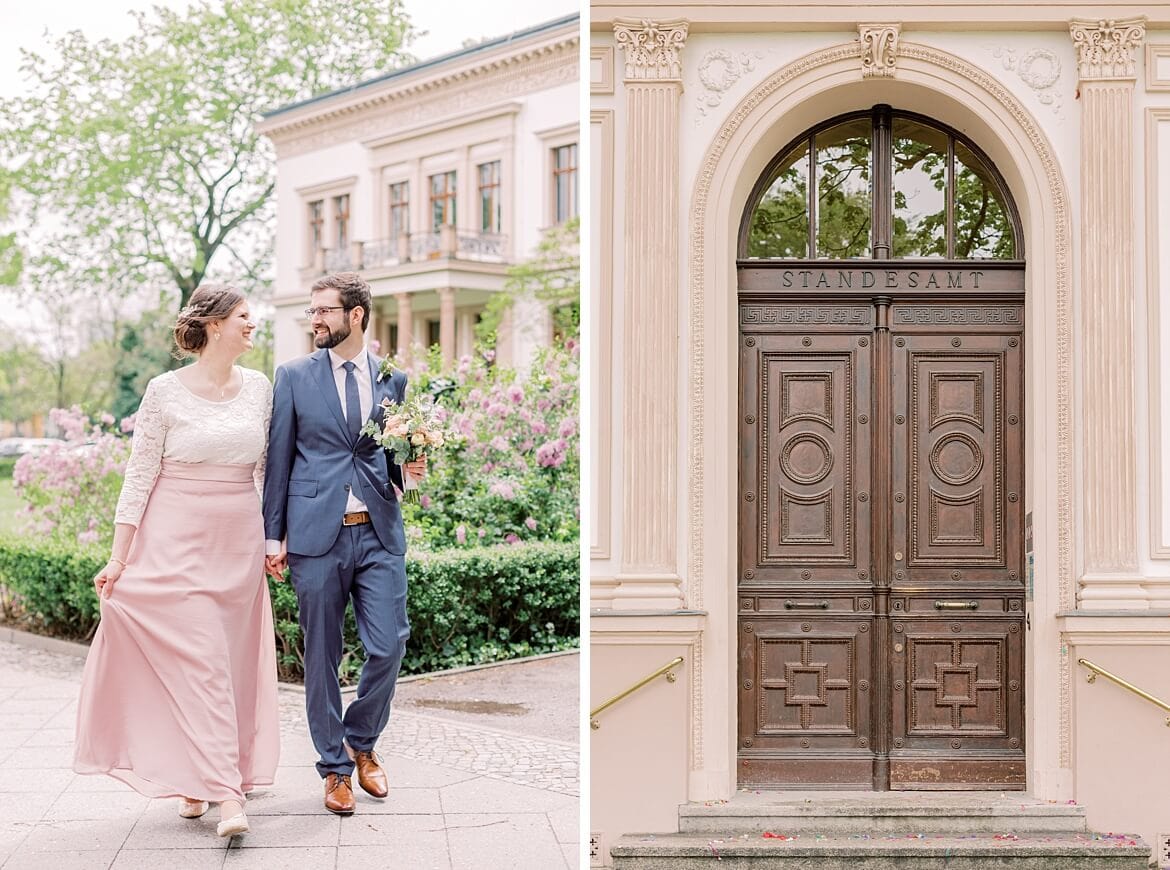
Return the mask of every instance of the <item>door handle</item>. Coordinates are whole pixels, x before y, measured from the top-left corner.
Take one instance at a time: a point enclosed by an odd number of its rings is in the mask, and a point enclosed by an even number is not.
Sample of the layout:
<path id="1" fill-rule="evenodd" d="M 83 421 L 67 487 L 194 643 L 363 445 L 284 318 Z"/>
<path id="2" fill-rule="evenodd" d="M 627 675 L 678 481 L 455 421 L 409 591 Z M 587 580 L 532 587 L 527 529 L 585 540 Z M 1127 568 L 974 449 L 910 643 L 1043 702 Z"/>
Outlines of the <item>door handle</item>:
<path id="1" fill-rule="evenodd" d="M 813 602 L 786 600 L 784 605 L 786 609 L 829 609 L 829 602 L 825 600 Z"/>
<path id="2" fill-rule="evenodd" d="M 947 601 L 935 600 L 934 607 L 938 610 L 976 610 L 980 607 L 978 601 Z"/>

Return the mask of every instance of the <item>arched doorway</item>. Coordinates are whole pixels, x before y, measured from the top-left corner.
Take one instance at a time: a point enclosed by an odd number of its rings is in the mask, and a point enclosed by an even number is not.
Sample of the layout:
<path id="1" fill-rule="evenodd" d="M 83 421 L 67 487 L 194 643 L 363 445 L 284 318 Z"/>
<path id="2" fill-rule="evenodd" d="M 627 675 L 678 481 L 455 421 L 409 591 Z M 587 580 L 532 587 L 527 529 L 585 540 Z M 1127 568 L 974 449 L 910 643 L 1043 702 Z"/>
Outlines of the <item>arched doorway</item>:
<path id="1" fill-rule="evenodd" d="M 781 149 L 755 185 L 740 225 L 737 267 L 739 328 L 738 783 L 750 786 L 901 789 L 1023 789 L 1026 776 L 1024 748 L 1024 266 L 1020 222 L 1003 179 L 976 146 L 958 133 L 921 116 L 882 105 L 820 124 Z"/>

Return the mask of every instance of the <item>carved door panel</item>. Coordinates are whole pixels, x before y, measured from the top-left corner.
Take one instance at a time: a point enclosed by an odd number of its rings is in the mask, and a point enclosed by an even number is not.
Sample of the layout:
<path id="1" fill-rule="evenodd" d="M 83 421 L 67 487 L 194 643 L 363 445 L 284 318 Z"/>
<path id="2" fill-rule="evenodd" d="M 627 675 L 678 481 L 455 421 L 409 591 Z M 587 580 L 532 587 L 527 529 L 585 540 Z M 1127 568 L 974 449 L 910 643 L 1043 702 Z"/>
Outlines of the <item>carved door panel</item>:
<path id="1" fill-rule="evenodd" d="M 1022 363 L 1018 306 L 956 305 L 945 309 L 935 306 L 909 305 L 894 307 L 892 474 L 891 541 L 894 547 L 890 610 L 904 616 L 893 624 L 893 714 L 890 778 L 892 788 L 1022 788 L 1024 784 L 1022 532 Z"/>
<path id="2" fill-rule="evenodd" d="M 997 303 L 913 304 L 878 300 L 745 302 L 740 304 L 740 522 L 738 602 L 739 781 L 744 785 L 843 788 L 1023 788 L 1024 782 L 1022 531 L 1022 305 Z"/>
<path id="3" fill-rule="evenodd" d="M 740 598 L 740 781 L 746 783 L 786 783 L 832 787 L 868 787 L 872 779 L 872 719 L 873 615 L 870 513 L 873 411 L 871 405 L 873 344 L 872 305 L 775 305 L 742 306 L 740 471 L 741 475 Z"/>

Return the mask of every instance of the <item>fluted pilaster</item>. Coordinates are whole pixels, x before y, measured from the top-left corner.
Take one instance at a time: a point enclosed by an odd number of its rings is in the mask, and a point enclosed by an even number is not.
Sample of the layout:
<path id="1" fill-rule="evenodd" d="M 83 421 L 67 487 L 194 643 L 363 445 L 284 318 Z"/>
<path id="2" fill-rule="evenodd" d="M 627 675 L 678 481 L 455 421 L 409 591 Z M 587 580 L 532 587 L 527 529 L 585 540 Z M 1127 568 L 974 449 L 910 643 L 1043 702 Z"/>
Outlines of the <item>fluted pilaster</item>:
<path id="1" fill-rule="evenodd" d="M 1083 513 L 1085 564 L 1079 595 L 1080 607 L 1087 609 L 1145 609 L 1148 605 L 1138 576 L 1134 343 L 1134 244 L 1135 232 L 1132 165 L 1133 129 L 1134 53 L 1145 34 L 1142 20 L 1072 22 L 1069 29 L 1078 53 L 1082 110 L 1081 163 L 1081 287 L 1083 338 L 1084 509 Z"/>
<path id="2" fill-rule="evenodd" d="M 680 52 L 686 41 L 687 23 L 679 20 L 659 22 L 617 20 L 614 34 L 625 55 L 626 142 L 625 147 L 624 243 L 623 450 L 625 472 L 621 566 L 613 599 L 615 608 L 677 608 L 683 601 L 678 566 L 679 489 L 678 485 L 679 379 L 685 370 L 679 366 L 679 112 L 682 87 Z"/>

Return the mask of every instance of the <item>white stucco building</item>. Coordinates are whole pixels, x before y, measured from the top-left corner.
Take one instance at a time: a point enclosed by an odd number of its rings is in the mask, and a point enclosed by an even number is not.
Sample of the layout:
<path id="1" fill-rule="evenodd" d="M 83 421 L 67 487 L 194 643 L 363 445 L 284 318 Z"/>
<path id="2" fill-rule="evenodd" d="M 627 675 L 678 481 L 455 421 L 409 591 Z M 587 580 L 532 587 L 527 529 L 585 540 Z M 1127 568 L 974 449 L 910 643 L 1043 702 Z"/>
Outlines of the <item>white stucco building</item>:
<path id="1" fill-rule="evenodd" d="M 677 657 L 674 684 L 658 678 L 598 715 L 591 746 L 591 829 L 600 863 L 627 832 L 671 832 L 744 793 L 807 790 L 919 791 L 927 803 L 953 791 L 1015 793 L 1042 806 L 1082 806 L 1094 830 L 1138 832 L 1152 845 L 1170 826 L 1163 785 L 1170 777 L 1165 711 L 1118 684 L 1086 678 L 1100 667 L 1162 699 L 1170 698 L 1170 281 L 1170 7 L 1163 3 L 979 2 L 674 3 L 594 1 L 591 12 L 591 340 L 593 444 L 590 516 L 591 702 L 596 706 Z M 627 867 L 696 866 L 666 855 L 667 839 L 623 841 Z"/>
<path id="2" fill-rule="evenodd" d="M 574 14 L 436 58 L 267 114 L 258 128 L 276 145 L 278 221 L 276 245 L 275 358 L 278 363 L 311 350 L 311 333 L 303 313 L 312 281 L 326 272 L 358 270 L 370 285 L 376 302 L 367 338 L 378 340 L 385 352 L 402 354 L 438 343 L 447 360 L 472 351 L 474 325 L 487 300 L 504 286 L 508 265 L 529 258 L 543 230 L 576 215 L 579 160 L 579 18 Z M 551 320 L 538 306 L 517 306 L 501 327 L 497 351 L 501 363 L 520 363 L 551 337 Z"/>

